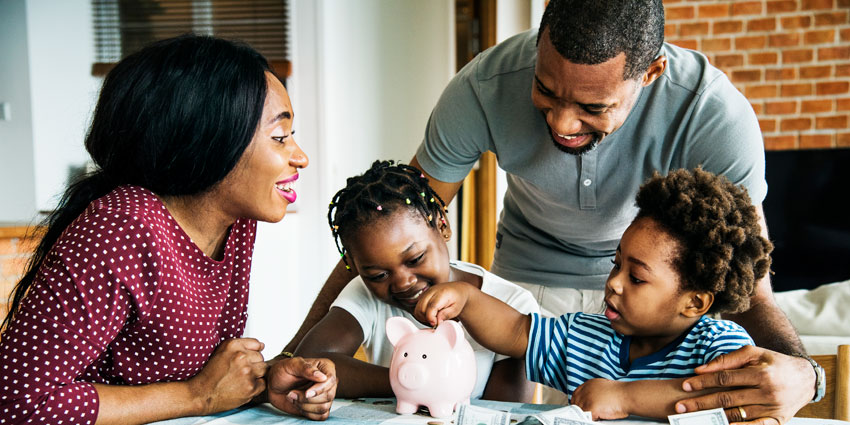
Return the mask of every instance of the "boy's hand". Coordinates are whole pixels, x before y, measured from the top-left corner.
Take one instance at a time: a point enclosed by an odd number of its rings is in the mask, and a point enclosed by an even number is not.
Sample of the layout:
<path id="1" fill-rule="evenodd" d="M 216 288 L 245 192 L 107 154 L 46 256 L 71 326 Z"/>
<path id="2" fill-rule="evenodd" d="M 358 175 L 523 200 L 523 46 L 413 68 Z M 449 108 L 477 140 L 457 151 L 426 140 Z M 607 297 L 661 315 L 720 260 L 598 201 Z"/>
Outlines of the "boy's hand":
<path id="1" fill-rule="evenodd" d="M 582 410 L 592 412 L 592 420 L 613 419 L 618 419 L 625 418 L 629 415 L 627 403 L 628 399 L 628 395 L 625 390 L 625 383 L 601 378 L 596 378 L 587 381 L 578 387 L 574 392 L 572 396 L 571 403 L 581 408 Z"/>
<path id="2" fill-rule="evenodd" d="M 419 300 L 414 311 L 414 316 L 421 322 L 433 326 L 437 326 L 441 322 L 445 320 L 452 319 L 460 315 L 468 300 L 469 294 L 467 292 L 471 285 L 463 282 L 447 282 L 436 285 L 424 293 Z"/>

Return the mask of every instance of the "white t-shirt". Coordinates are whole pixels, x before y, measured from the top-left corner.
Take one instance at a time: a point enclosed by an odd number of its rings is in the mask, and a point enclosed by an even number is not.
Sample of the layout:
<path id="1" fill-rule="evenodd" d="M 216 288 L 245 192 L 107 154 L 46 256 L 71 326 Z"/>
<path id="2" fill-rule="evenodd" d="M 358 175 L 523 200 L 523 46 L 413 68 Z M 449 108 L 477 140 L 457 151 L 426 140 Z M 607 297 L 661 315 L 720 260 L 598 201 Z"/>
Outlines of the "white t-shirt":
<path id="1" fill-rule="evenodd" d="M 344 309 L 358 321 L 364 334 L 363 346 L 369 363 L 389 367 L 392 356 L 393 347 L 387 338 L 385 332 L 385 325 L 388 318 L 398 316 L 406 317 L 421 329 L 429 328 L 416 320 L 413 315 L 402 309 L 388 304 L 378 299 L 367 287 L 360 276 L 357 276 L 343 289 L 332 306 Z M 487 271 L 479 266 L 464 262 L 452 262 L 451 266 L 456 269 L 483 277 L 481 291 L 501 300 L 523 314 L 539 312 L 539 307 L 530 292 Z M 484 348 L 467 334 L 467 339 L 474 350 L 477 367 L 477 380 L 471 398 L 480 398 L 486 386 L 494 362 L 507 358 Z"/>

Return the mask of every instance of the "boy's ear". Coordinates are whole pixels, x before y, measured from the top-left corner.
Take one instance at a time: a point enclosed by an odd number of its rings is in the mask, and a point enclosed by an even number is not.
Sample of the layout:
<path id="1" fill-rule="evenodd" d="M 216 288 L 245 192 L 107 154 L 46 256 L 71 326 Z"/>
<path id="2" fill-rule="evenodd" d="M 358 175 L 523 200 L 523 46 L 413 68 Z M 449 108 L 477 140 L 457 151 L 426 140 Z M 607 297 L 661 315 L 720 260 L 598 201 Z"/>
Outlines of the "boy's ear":
<path id="1" fill-rule="evenodd" d="M 714 298 L 714 294 L 706 292 L 690 292 L 688 301 L 684 309 L 681 314 L 687 317 L 698 317 L 707 313 L 713 303 Z"/>

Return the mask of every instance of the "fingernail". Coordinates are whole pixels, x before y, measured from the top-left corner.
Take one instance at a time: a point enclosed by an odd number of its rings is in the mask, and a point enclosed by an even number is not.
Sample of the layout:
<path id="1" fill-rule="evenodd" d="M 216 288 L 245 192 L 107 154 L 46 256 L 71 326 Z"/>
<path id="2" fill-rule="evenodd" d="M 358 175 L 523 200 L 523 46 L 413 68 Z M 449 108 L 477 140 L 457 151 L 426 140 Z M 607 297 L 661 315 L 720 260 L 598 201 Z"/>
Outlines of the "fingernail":
<path id="1" fill-rule="evenodd" d="M 309 398 L 314 397 L 316 395 L 316 391 L 314 390 L 308 390 L 306 393 L 306 397 Z"/>
<path id="2" fill-rule="evenodd" d="M 297 400 L 297 395 L 293 392 L 291 392 L 287 394 L 287 397 L 292 400 L 295 401 Z"/>
<path id="3" fill-rule="evenodd" d="M 317 370 L 313 372 L 313 375 L 320 378 L 324 378 L 326 377 L 321 371 Z"/>
<path id="4" fill-rule="evenodd" d="M 678 413 L 685 413 L 686 411 L 686 407 L 683 405 L 679 403 L 678 402 L 675 406 L 675 411 Z"/>
<path id="5" fill-rule="evenodd" d="M 690 383 L 688 382 L 684 382 L 683 385 L 683 390 L 687 392 L 688 392 L 692 391 L 692 387 Z"/>

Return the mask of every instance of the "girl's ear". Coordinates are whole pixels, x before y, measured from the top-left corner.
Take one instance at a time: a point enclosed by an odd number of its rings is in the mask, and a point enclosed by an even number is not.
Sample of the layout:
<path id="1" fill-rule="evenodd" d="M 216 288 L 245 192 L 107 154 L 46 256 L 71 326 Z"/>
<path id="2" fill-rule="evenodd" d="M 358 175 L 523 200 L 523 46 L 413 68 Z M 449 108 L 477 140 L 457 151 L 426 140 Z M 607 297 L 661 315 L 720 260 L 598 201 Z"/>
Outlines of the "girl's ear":
<path id="1" fill-rule="evenodd" d="M 440 230 L 442 235 L 444 239 L 447 243 L 451 240 L 452 235 L 452 231 L 449 224 L 448 220 L 445 220 L 445 222 L 439 224 Z"/>
<path id="2" fill-rule="evenodd" d="M 707 292 L 702 292 L 688 291 L 688 301 L 681 314 L 687 317 L 698 317 L 707 313 L 713 303 L 714 298 L 714 294 Z"/>

